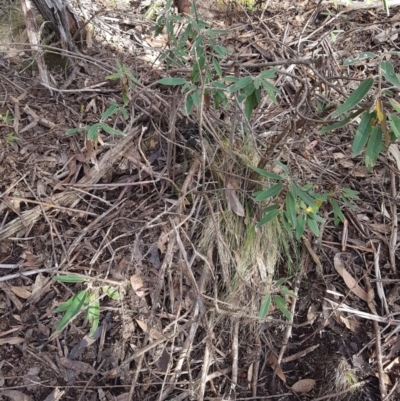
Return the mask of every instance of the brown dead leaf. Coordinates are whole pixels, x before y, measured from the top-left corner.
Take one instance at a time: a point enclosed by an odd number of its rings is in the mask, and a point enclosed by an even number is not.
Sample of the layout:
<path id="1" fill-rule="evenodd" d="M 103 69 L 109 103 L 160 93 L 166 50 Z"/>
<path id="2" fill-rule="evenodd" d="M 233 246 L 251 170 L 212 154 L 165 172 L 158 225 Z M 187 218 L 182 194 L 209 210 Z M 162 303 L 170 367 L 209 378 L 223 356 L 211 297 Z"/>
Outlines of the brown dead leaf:
<path id="1" fill-rule="evenodd" d="M 132 288 L 138 297 L 143 298 L 144 298 L 146 294 L 144 290 L 143 289 L 143 282 L 141 278 L 138 274 L 135 274 L 130 277 L 130 281 Z"/>
<path id="2" fill-rule="evenodd" d="M 157 340 L 165 338 L 164 337 L 164 335 L 162 333 L 155 329 L 150 329 L 150 331 L 148 331 L 148 327 L 146 323 L 144 321 L 136 319 L 136 321 L 139 326 L 144 332 L 149 334 L 150 338 Z"/>
<path id="3" fill-rule="evenodd" d="M 301 394 L 303 394 L 307 393 L 312 390 L 316 383 L 316 381 L 312 379 L 302 379 L 304 380 L 299 380 L 299 381 L 292 385 L 291 389 L 295 392 Z"/>
<path id="4" fill-rule="evenodd" d="M 268 355 L 268 361 L 270 365 L 275 372 L 276 369 L 276 374 L 285 384 L 286 382 L 286 378 L 284 373 L 281 367 L 279 365 L 277 368 L 277 364 L 278 360 L 276 356 L 270 351 Z"/>
<path id="5" fill-rule="evenodd" d="M 343 262 L 341 259 L 341 253 L 337 253 L 334 258 L 334 264 L 335 268 L 338 273 L 343 279 L 347 287 L 356 295 L 361 299 L 366 302 L 368 302 L 368 295 L 351 275 L 347 271 L 344 266 Z"/>
<path id="6" fill-rule="evenodd" d="M 60 363 L 65 367 L 69 369 L 70 369 L 87 374 L 95 374 L 96 370 L 89 364 L 84 362 L 73 360 L 71 360 L 67 358 L 60 358 Z"/>
<path id="7" fill-rule="evenodd" d="M 19 297 L 24 299 L 28 299 L 31 295 L 31 293 L 28 289 L 28 287 L 20 286 L 10 286 L 11 290 Z"/>
<path id="8" fill-rule="evenodd" d="M 237 191 L 238 185 L 232 180 L 231 180 L 227 182 L 227 186 L 225 191 L 226 197 L 227 200 L 233 212 L 237 215 L 244 218 L 245 214 L 244 209 L 237 195 Z"/>
<path id="9" fill-rule="evenodd" d="M 9 398 L 13 401 L 32 401 L 32 398 L 29 396 L 19 391 L 15 390 L 5 390 L 0 392 L 0 396 L 4 396 Z"/>
<path id="10" fill-rule="evenodd" d="M 7 337 L 9 338 L 0 339 L 0 346 L 4 345 L 5 344 L 16 345 L 24 343 L 24 338 L 18 337 Z"/>
<path id="11" fill-rule="evenodd" d="M 346 328 L 355 333 L 356 332 L 360 329 L 360 322 L 357 321 L 352 319 L 347 318 L 341 315 L 340 315 L 339 319 L 346 327 Z"/>
<path id="12" fill-rule="evenodd" d="M 316 304 L 312 304 L 309 308 L 307 312 L 307 321 L 311 324 L 313 324 L 317 316 L 318 307 Z"/>

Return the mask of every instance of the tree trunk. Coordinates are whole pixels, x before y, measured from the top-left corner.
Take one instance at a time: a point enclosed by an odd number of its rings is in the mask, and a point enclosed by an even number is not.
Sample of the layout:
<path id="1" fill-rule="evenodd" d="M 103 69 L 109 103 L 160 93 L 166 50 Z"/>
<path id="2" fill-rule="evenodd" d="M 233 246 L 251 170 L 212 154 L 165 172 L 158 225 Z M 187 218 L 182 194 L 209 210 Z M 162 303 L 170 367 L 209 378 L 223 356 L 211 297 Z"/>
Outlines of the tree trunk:
<path id="1" fill-rule="evenodd" d="M 53 29 L 59 34 L 64 48 L 73 51 L 77 49 L 74 41 L 74 36 L 79 30 L 79 24 L 77 15 L 72 8 L 68 5 L 67 0 L 32 0 L 39 12 L 43 17 L 45 21 L 49 21 L 51 24 Z"/>

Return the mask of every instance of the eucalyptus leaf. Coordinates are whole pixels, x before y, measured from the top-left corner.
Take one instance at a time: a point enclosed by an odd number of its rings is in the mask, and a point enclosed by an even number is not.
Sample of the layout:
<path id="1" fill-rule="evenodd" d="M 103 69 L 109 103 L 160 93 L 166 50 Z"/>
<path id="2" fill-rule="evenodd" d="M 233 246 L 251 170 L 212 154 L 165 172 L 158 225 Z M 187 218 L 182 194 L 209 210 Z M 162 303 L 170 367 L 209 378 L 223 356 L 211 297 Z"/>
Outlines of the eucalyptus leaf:
<path id="1" fill-rule="evenodd" d="M 256 201 L 262 201 L 271 197 L 275 196 L 280 193 L 283 188 L 283 184 L 281 183 L 277 183 L 266 190 L 257 192 L 255 198 Z"/>
<path id="2" fill-rule="evenodd" d="M 285 178 L 279 175 L 257 167 L 249 165 L 248 167 L 255 171 L 261 175 L 268 178 L 275 180 L 282 180 Z"/>
<path id="3" fill-rule="evenodd" d="M 349 97 L 337 110 L 332 113 L 332 118 L 336 117 L 348 111 L 360 103 L 361 101 L 366 95 L 373 85 L 374 81 L 373 78 L 368 78 L 362 82 L 354 91 Z"/>
<path id="4" fill-rule="evenodd" d="M 381 65 L 381 70 L 383 75 L 387 81 L 398 88 L 400 88 L 400 82 L 399 75 L 395 74 L 394 68 L 392 64 L 390 62 L 386 61 L 382 61 L 380 67 Z"/>
<path id="5" fill-rule="evenodd" d="M 352 158 L 360 154 L 365 146 L 368 140 L 370 134 L 372 130 L 372 125 L 371 121 L 375 114 L 376 113 L 370 113 L 366 112 L 363 116 L 359 125 L 356 132 L 352 145 Z"/>
<path id="6" fill-rule="evenodd" d="M 382 144 L 382 131 L 380 126 L 375 126 L 372 130 L 371 134 L 369 138 L 365 156 L 365 164 L 368 169 L 371 169 L 375 165 L 380 153 Z"/>
<path id="7" fill-rule="evenodd" d="M 274 219 L 280 214 L 280 210 L 273 210 L 270 212 L 266 213 L 257 225 L 259 227 L 266 224 Z"/>

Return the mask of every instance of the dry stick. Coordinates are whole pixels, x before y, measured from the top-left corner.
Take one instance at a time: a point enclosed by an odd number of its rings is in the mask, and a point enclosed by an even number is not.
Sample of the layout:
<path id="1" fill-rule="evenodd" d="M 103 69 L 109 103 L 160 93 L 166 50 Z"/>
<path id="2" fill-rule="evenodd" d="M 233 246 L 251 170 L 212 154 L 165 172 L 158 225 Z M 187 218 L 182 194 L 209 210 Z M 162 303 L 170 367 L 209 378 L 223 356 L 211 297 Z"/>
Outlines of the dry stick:
<path id="1" fill-rule="evenodd" d="M 392 218 L 391 237 L 389 247 L 389 255 L 392 271 L 393 273 L 397 274 L 396 262 L 396 258 L 395 254 L 396 250 L 398 230 L 398 221 L 397 210 L 396 197 L 397 193 L 396 188 L 396 181 L 395 174 L 392 170 L 390 174 L 391 184 L 391 192 L 392 200 L 391 204 L 392 214 Z"/>
<path id="2" fill-rule="evenodd" d="M 293 326 L 293 322 L 296 304 L 298 292 L 301 284 L 302 277 L 304 272 L 302 268 L 296 278 L 295 284 L 294 291 L 293 290 L 294 295 L 290 310 L 290 317 L 289 324 L 286 329 L 282 343 L 282 347 L 279 354 L 276 366 L 274 370 L 272 382 L 274 381 L 277 371 L 280 367 L 284 354 L 287 348 L 289 339 L 291 336 Z"/>
<path id="3" fill-rule="evenodd" d="M 238 344 L 239 328 L 239 319 L 241 318 L 236 318 L 233 324 L 232 343 L 232 370 L 231 387 L 231 391 L 235 392 L 237 383 L 238 373 L 238 354 L 239 348 Z M 232 316 L 233 320 L 236 317 Z"/>
<path id="4" fill-rule="evenodd" d="M 382 360 L 381 337 L 380 328 L 378 323 L 375 319 L 373 322 L 375 337 L 375 347 L 377 363 L 378 370 L 379 384 L 380 395 L 382 400 L 386 397 L 387 391 L 385 383 L 385 379 Z M 366 276 L 366 284 L 368 292 L 368 304 L 369 308 L 374 315 L 378 315 L 373 299 L 370 299 L 370 293 L 374 294 L 369 281 Z M 376 251 L 373 243 L 370 243 L 374 249 L 374 264 L 379 266 L 380 243 L 378 246 L 378 250 Z"/>

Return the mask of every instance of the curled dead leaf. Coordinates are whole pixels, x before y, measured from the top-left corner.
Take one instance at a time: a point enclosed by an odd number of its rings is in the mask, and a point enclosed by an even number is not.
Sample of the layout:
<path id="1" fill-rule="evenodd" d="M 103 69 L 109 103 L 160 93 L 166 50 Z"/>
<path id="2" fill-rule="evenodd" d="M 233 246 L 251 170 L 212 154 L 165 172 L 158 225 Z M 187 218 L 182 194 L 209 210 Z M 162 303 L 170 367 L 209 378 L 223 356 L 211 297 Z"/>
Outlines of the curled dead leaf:
<path id="1" fill-rule="evenodd" d="M 292 385 L 291 389 L 295 392 L 301 394 L 303 394 L 307 393 L 312 390 L 316 383 L 316 381 L 312 379 L 302 379 L 304 380 L 299 380 L 299 381 Z"/>

